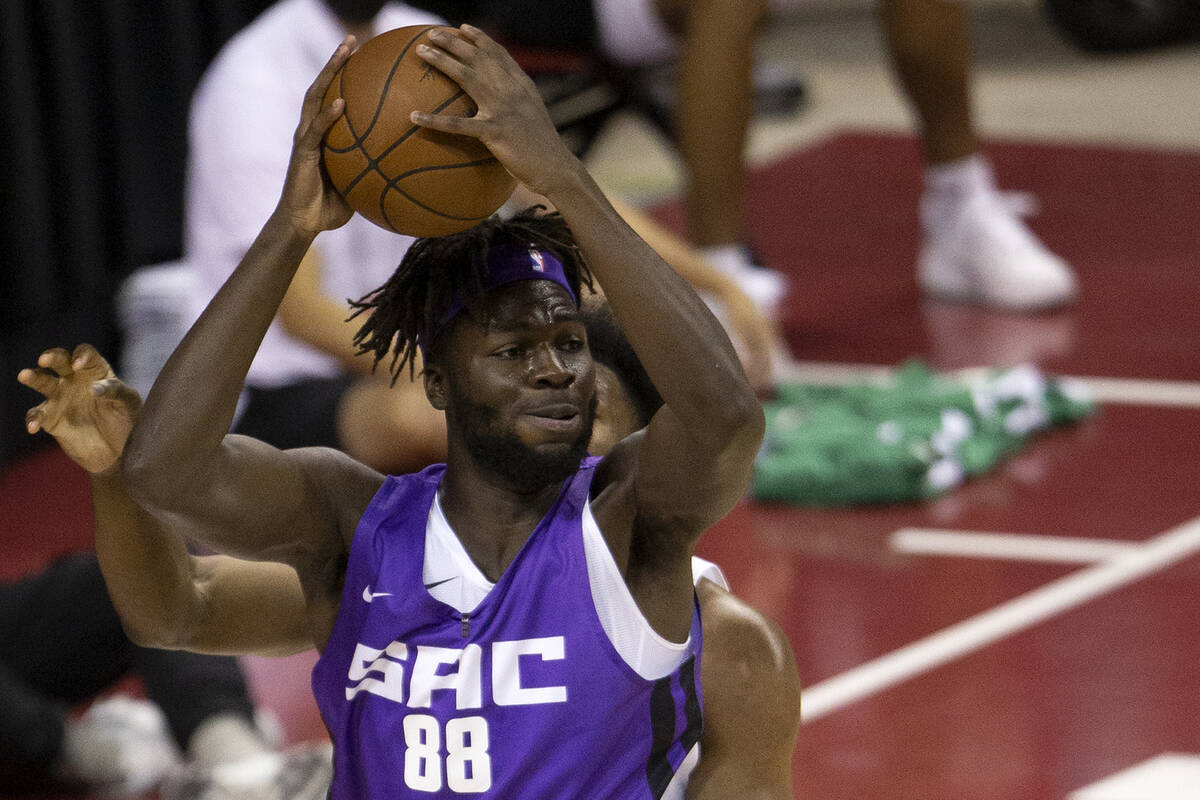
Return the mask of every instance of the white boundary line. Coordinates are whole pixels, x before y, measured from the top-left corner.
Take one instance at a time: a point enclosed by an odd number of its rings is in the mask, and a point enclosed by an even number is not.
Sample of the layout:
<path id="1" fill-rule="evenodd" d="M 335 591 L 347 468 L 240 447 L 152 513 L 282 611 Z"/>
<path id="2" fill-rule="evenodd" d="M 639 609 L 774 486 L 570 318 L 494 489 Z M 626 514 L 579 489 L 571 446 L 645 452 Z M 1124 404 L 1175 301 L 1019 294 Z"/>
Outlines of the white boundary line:
<path id="1" fill-rule="evenodd" d="M 1135 550 L 1106 562 L 1082 569 L 918 641 L 809 687 L 802 698 L 802 719 L 811 722 L 832 712 L 1076 607 L 1091 600 L 1166 568 L 1200 551 L 1200 517 L 1150 539 Z"/>
<path id="2" fill-rule="evenodd" d="M 1138 550 L 1143 544 L 1134 542 L 1102 539 L 915 528 L 902 528 L 892 534 L 888 543 L 894 551 L 910 554 L 941 556 L 954 556 L 1064 563 L 1087 564 L 1104 561 Z"/>
<path id="3" fill-rule="evenodd" d="M 1200 382 L 1168 381 L 1110 378 L 1054 376 L 1080 382 L 1097 403 L 1200 408 Z M 792 380 L 839 385 L 862 382 L 885 384 L 895 373 L 894 369 L 886 366 L 827 362 L 791 361 L 779 366 L 780 380 Z M 968 368 L 954 372 L 966 380 L 986 373 L 980 368 Z"/>

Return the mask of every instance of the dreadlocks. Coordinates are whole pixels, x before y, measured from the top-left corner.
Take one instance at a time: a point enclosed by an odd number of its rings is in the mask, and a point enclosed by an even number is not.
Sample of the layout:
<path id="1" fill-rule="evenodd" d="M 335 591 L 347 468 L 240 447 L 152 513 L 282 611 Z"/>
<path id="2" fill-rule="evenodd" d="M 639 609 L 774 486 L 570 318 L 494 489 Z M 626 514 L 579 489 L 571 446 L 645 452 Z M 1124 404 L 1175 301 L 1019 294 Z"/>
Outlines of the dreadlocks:
<path id="1" fill-rule="evenodd" d="M 388 368 L 394 384 L 407 364 L 410 378 L 415 375 L 415 360 L 419 340 L 427 352 L 436 334 L 436 326 L 450 308 L 456 295 L 465 298 L 468 308 L 485 293 L 488 254 L 492 247 L 503 244 L 534 248 L 554 253 L 561 261 L 575 297 L 579 299 L 581 283 L 593 291 L 592 276 L 568 227 L 560 215 L 538 204 L 505 221 L 493 217 L 465 231 L 450 236 L 418 239 L 410 247 L 396 270 L 386 283 L 350 305 L 355 309 L 350 320 L 366 312 L 367 317 L 353 339 L 358 354 L 374 353 L 375 367 L 391 351 L 392 357 Z"/>

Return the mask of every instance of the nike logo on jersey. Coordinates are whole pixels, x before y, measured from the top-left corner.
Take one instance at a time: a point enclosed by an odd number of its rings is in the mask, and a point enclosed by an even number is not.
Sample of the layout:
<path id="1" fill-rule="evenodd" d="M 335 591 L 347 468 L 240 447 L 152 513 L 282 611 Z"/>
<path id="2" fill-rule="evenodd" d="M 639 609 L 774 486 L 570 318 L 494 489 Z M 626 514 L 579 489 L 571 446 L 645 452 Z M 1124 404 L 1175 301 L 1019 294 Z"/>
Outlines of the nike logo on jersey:
<path id="1" fill-rule="evenodd" d="M 453 579 L 458 576 L 451 576 L 451 577 L 430 583 L 423 584 L 426 589 L 431 589 L 435 587 L 443 584 Z"/>
<path id="2" fill-rule="evenodd" d="M 392 593 L 371 593 L 369 585 L 364 588 L 362 597 L 365 602 L 370 603 L 375 597 L 392 596 Z"/>

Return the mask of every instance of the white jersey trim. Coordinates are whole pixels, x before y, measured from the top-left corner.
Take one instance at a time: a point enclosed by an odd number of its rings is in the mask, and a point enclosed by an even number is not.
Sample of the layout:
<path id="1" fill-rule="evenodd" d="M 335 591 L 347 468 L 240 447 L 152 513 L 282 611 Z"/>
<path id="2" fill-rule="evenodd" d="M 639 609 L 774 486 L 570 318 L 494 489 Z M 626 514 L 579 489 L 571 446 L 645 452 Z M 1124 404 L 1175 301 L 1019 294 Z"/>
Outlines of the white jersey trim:
<path id="1" fill-rule="evenodd" d="M 584 507 L 582 522 L 584 548 L 593 603 L 602 626 L 615 650 L 634 672 L 646 680 L 656 680 L 672 673 L 685 661 L 689 652 L 690 639 L 682 643 L 671 642 L 655 632 L 638 607 L 595 520 L 589 501 Z M 427 520 L 422 576 L 432 597 L 462 613 L 470 613 L 480 604 L 494 586 L 471 559 L 443 513 L 438 492 L 434 498 Z M 694 582 L 707 578 L 728 590 L 728 583 L 719 567 L 711 562 L 693 556 L 692 567 Z"/>
<path id="2" fill-rule="evenodd" d="M 427 520 L 422 578 L 431 596 L 462 614 L 470 613 L 480 604 L 494 586 L 472 560 L 446 518 L 440 502 L 440 489 L 435 495 Z"/>
<path id="3" fill-rule="evenodd" d="M 656 680 L 671 674 L 687 659 L 691 639 L 682 643 L 671 642 L 658 634 L 645 618 L 633 597 L 594 518 L 589 501 L 584 506 L 582 523 L 585 554 L 593 603 L 602 626 L 614 648 L 631 669 L 646 680 Z"/>
<path id="4" fill-rule="evenodd" d="M 686 791 L 690 777 L 698 763 L 700 756 L 700 745 L 698 741 L 690 750 L 667 786 L 660 800 L 684 800 Z"/>
<path id="5" fill-rule="evenodd" d="M 728 581 L 721 568 L 717 564 L 693 555 L 692 560 L 693 582 L 697 586 L 701 579 L 708 579 L 727 591 L 731 591 Z"/>

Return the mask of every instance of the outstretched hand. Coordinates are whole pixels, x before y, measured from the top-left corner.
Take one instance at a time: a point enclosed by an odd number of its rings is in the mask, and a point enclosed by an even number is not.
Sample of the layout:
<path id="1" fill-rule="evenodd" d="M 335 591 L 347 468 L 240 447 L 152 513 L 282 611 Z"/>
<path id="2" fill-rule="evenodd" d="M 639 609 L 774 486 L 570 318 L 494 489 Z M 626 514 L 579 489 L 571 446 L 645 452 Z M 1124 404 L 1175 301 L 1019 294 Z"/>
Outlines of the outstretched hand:
<path id="1" fill-rule="evenodd" d="M 118 462 L 141 405 L 138 393 L 118 379 L 107 362 L 90 344 L 80 344 L 70 355 L 64 348 L 53 348 L 42 353 L 38 359 L 38 367 L 21 370 L 17 377 L 19 382 L 41 393 L 47 399 L 27 411 L 25 419 L 27 430 L 32 434 L 42 430 L 54 436 L 66 454 L 90 473 L 99 474 L 113 469 Z"/>
<path id="2" fill-rule="evenodd" d="M 354 212 L 330 181 L 323 163 L 322 146 L 325 136 L 336 120 L 344 111 L 345 101 L 339 97 L 324 106 L 326 91 L 354 48 L 355 38 L 347 35 L 307 90 L 302 106 L 300 120 L 293 137 L 293 148 L 280 203 L 280 210 L 286 213 L 297 230 L 313 235 L 325 230 L 337 228 L 349 221 Z"/>
<path id="3" fill-rule="evenodd" d="M 414 123 L 434 130 L 469 136 L 480 140 L 516 179 L 538 193 L 553 196 L 556 181 L 561 179 L 577 161 L 558 135 L 535 86 L 504 48 L 478 29 L 466 24 L 457 29 L 435 28 L 427 35 L 436 47 L 418 45 L 417 54 L 460 86 L 475 102 L 478 111 L 471 117 L 440 116 L 423 112 L 412 112 L 411 119 Z"/>

